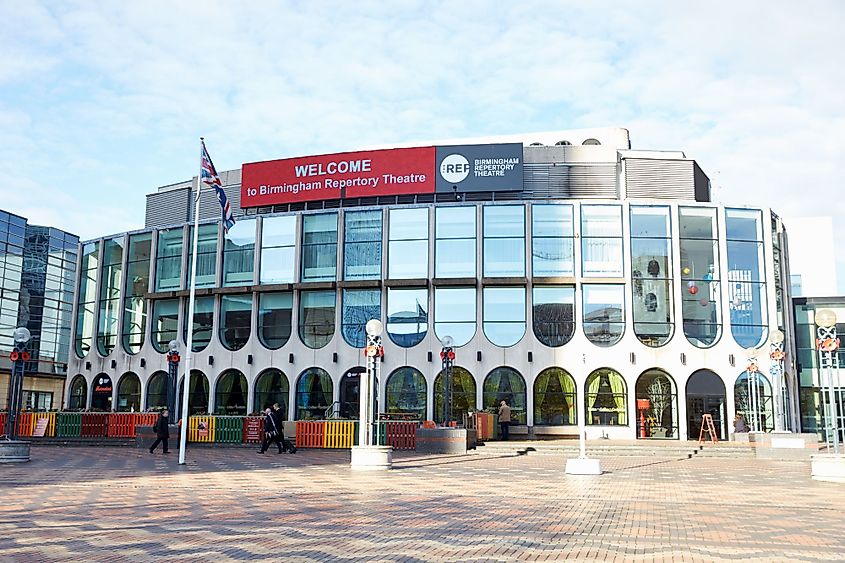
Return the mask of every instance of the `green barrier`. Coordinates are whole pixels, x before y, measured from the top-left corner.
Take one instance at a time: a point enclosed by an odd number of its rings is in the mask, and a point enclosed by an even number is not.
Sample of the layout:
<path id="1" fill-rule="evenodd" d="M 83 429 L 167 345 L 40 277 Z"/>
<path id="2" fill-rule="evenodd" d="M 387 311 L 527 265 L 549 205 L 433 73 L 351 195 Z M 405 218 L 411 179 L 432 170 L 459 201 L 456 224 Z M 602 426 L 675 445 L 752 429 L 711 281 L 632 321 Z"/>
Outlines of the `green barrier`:
<path id="1" fill-rule="evenodd" d="M 220 443 L 241 443 L 243 439 L 243 426 L 242 417 L 226 416 L 217 416 L 215 422 L 215 442 Z"/>
<path id="2" fill-rule="evenodd" d="M 386 423 L 382 421 L 378 423 L 378 445 L 382 446 L 386 445 Z M 359 441 L 359 421 L 356 420 L 354 423 L 354 428 L 353 445 L 357 446 Z"/>
<path id="3" fill-rule="evenodd" d="M 68 412 L 58 412 L 56 418 L 56 436 L 61 437 L 81 437 L 82 417 L 82 413 Z"/>

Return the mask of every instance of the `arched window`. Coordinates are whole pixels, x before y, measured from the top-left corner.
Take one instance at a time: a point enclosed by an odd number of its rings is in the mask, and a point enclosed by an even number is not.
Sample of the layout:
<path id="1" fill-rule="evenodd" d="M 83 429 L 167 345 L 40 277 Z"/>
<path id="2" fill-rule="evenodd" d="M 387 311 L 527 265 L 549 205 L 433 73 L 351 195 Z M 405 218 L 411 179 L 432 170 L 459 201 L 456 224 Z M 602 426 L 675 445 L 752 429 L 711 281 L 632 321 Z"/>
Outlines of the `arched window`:
<path id="1" fill-rule="evenodd" d="M 650 369 L 643 372 L 637 380 L 635 388 L 637 404 L 636 406 L 637 438 L 678 438 L 678 414 L 676 385 L 672 377 L 661 369 Z"/>
<path id="2" fill-rule="evenodd" d="M 435 292 L 435 317 L 434 322 L 435 334 L 440 341 L 447 335 L 452 337 L 454 341 L 454 346 L 462 346 L 468 343 L 474 336 L 476 329 L 476 289 L 472 287 L 436 287 Z"/>
<path id="3" fill-rule="evenodd" d="M 620 341 L 624 333 L 625 327 L 624 285 L 618 284 L 582 284 L 583 300 L 583 329 L 589 341 L 601 347 L 609 347 Z"/>
<path id="4" fill-rule="evenodd" d="M 525 209 L 523 205 L 484 205 L 483 210 L 483 277 L 525 277 Z"/>
<path id="5" fill-rule="evenodd" d="M 419 421 L 426 419 L 427 397 L 427 384 L 424 375 L 414 368 L 405 366 L 394 370 L 386 380 L 386 413 L 414 413 Z"/>
<path id="6" fill-rule="evenodd" d="M 224 235 L 223 260 L 223 283 L 224 287 L 251 285 L 254 279 L 254 260 L 256 221 L 252 219 L 239 218 L 237 223 Z"/>
<path id="7" fill-rule="evenodd" d="M 259 293 L 258 333 L 259 339 L 266 348 L 273 349 L 279 349 L 287 343 L 290 337 L 292 328 L 292 306 L 293 294 L 289 292 L 280 292 L 276 293 Z"/>
<path id="8" fill-rule="evenodd" d="M 195 299 L 195 305 L 193 327 L 193 334 L 192 347 L 195 352 L 200 351 L 206 348 L 211 340 L 213 329 L 214 296 L 200 296 Z M 184 305 L 183 339 L 187 344 L 188 336 L 187 330 L 190 300 L 185 300 Z"/>
<path id="9" fill-rule="evenodd" d="M 389 338 L 397 345 L 403 347 L 412 347 L 420 343 L 424 338 L 427 332 L 428 320 L 428 290 L 424 288 L 389 288 L 387 290 L 387 324 L 386 328 Z"/>
<path id="10" fill-rule="evenodd" d="M 703 369 L 697 371 L 687 380 L 686 387 L 688 438 L 695 439 L 700 433 L 703 414 L 711 414 L 716 431 L 720 439 L 727 439 L 727 423 L 726 388 L 719 376 L 710 370 Z"/>
<path id="11" fill-rule="evenodd" d="M 575 331 L 575 286 L 533 286 L 533 327 L 535 336 L 541 343 L 551 347 L 559 347 L 570 341 Z"/>
<path id="12" fill-rule="evenodd" d="M 228 350 L 238 350 L 244 347 L 248 341 L 250 336 L 252 299 L 252 294 L 245 295 L 222 295 L 221 300 L 220 327 L 219 337 L 222 343 Z"/>
<path id="13" fill-rule="evenodd" d="M 627 425 L 627 392 L 625 380 L 619 373 L 612 369 L 606 368 L 601 368 L 590 374 L 585 383 L 586 392 L 585 399 L 586 425 Z"/>
<path id="14" fill-rule="evenodd" d="M 253 412 L 261 412 L 275 403 L 277 403 L 281 406 L 283 420 L 288 420 L 289 396 L 289 384 L 287 376 L 281 371 L 275 368 L 270 368 L 261 373 L 256 381 Z"/>
<path id="15" fill-rule="evenodd" d="M 674 324 L 673 318 L 672 291 L 671 227 L 669 206 L 637 206 L 631 205 L 630 209 L 632 288 L 632 311 L 635 335 L 644 344 L 651 347 L 658 347 L 667 343 L 672 336 Z"/>
<path id="16" fill-rule="evenodd" d="M 188 400 L 189 402 L 188 409 L 189 415 L 205 414 L 209 413 L 209 381 L 206 375 L 202 372 L 198 370 L 191 370 L 191 375 Z M 184 376 L 180 382 L 177 410 L 181 412 L 184 388 Z"/>
<path id="17" fill-rule="evenodd" d="M 753 383 L 749 384 L 748 372 L 744 371 L 740 375 L 735 382 L 734 391 L 736 414 L 741 415 L 745 418 L 746 424 L 752 429 L 757 428 L 761 431 L 770 432 L 774 430 L 774 419 L 772 385 L 762 373 L 756 373 L 757 383 L 756 393 L 753 387 Z M 753 403 L 752 398 L 757 400 L 757 409 L 752 409 Z"/>
<path id="18" fill-rule="evenodd" d="M 87 383 L 84 377 L 81 374 L 74 377 L 71 384 L 68 399 L 68 410 L 75 411 L 84 410 L 87 405 Z"/>
<path id="19" fill-rule="evenodd" d="M 476 383 L 471 373 L 463 368 L 455 366 L 453 370 L 452 401 L 452 420 L 461 422 L 466 414 L 477 409 L 476 392 Z M 433 393 L 434 397 L 434 413 L 435 421 L 442 423 L 445 419 L 444 406 L 444 393 L 443 372 L 441 371 L 435 378 Z"/>
<path id="20" fill-rule="evenodd" d="M 737 344 L 744 348 L 756 347 L 765 341 L 768 330 L 768 321 L 766 299 L 766 285 L 763 237 L 762 232 L 762 211 L 750 209 L 726 209 L 726 229 L 731 331 Z"/>
<path id="21" fill-rule="evenodd" d="M 526 327 L 525 294 L 525 287 L 484 287 L 483 292 L 483 328 L 485 335 L 490 342 L 498 346 L 507 347 L 515 345 L 524 336 Z"/>
<path id="22" fill-rule="evenodd" d="M 527 424 L 527 396 L 525 379 L 515 369 L 508 367 L 498 367 L 491 371 L 484 380 L 483 387 L 483 408 L 488 411 L 496 411 L 503 400 L 511 407 L 511 424 Z"/>
<path id="23" fill-rule="evenodd" d="M 117 344 L 118 322 L 122 276 L 123 246 L 123 236 L 105 240 L 104 244 L 99 301 L 97 344 L 99 353 L 104 356 L 108 356 Z"/>
<path id="24" fill-rule="evenodd" d="M 101 373 L 94 378 L 91 391 L 91 411 L 97 411 L 108 412 L 112 410 L 113 402 L 113 384 L 111 379 L 106 373 Z"/>
<path id="25" fill-rule="evenodd" d="M 74 346 L 77 356 L 82 359 L 88 354 L 93 340 L 96 299 L 96 285 L 99 262 L 99 248 L 98 243 L 91 242 L 84 245 L 80 273 L 77 297 L 77 313 Z"/>
<path id="26" fill-rule="evenodd" d="M 295 420 L 323 419 L 326 411 L 333 403 L 333 383 L 328 373 L 320 368 L 312 367 L 304 371 L 298 378 L 296 388 L 296 409 Z"/>
<path id="27" fill-rule="evenodd" d="M 166 353 L 169 349 L 169 342 L 178 338 L 178 299 L 164 299 L 153 302 L 152 309 L 151 332 L 151 340 L 155 349 L 161 353 Z"/>
<path id="28" fill-rule="evenodd" d="M 342 332 L 344 340 L 351 346 L 357 348 L 363 348 L 366 344 L 365 324 L 372 319 L 381 319 L 381 291 L 377 289 L 343 289 L 342 294 Z"/>
<path id="29" fill-rule="evenodd" d="M 679 237 L 681 269 L 683 326 L 686 339 L 695 346 L 701 348 L 713 346 L 719 340 L 722 326 L 721 313 L 720 266 L 719 261 L 717 217 L 715 208 L 679 207 Z"/>
<path id="30" fill-rule="evenodd" d="M 165 372 L 160 371 L 153 374 L 148 381 L 146 391 L 146 410 L 156 409 L 160 409 L 167 406 L 167 402 L 169 375 Z"/>
<path id="31" fill-rule="evenodd" d="M 234 369 L 230 369 L 223 373 L 218 379 L 215 386 L 215 404 L 214 414 L 222 415 L 243 416 L 247 415 L 247 407 L 248 387 L 246 378 L 243 373 Z"/>
<path id="32" fill-rule="evenodd" d="M 129 236 L 127 266 L 127 275 L 125 276 L 123 328 L 122 335 L 124 349 L 130 354 L 135 354 L 140 351 L 144 343 L 147 315 L 147 301 L 144 296 L 149 290 L 149 277 L 152 233 L 142 233 Z"/>
<path id="33" fill-rule="evenodd" d="M 551 367 L 540 372 L 535 380 L 534 387 L 534 425 L 578 425 L 577 414 L 577 406 L 576 385 L 572 376 L 566 371 L 558 367 Z"/>
<path id="34" fill-rule="evenodd" d="M 117 407 L 115 410 L 118 412 L 131 412 L 140 411 L 140 401 L 141 397 L 140 388 L 140 381 L 137 375 L 129 371 L 121 377 L 118 384 Z"/>
<path id="35" fill-rule="evenodd" d="M 304 291 L 300 292 L 299 330 L 300 338 L 307 347 L 317 349 L 325 347 L 331 340 L 335 331 L 335 291 Z"/>

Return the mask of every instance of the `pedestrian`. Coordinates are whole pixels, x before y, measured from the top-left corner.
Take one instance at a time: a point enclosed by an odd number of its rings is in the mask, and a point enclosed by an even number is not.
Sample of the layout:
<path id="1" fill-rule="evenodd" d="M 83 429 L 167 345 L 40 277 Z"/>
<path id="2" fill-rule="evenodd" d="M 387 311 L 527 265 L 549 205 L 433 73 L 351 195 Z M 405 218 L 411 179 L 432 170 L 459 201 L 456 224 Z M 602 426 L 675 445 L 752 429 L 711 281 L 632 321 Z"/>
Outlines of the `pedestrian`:
<path id="1" fill-rule="evenodd" d="M 272 408 L 267 407 L 264 412 L 265 416 L 264 425 L 265 436 L 260 449 L 258 453 L 263 454 L 267 451 L 271 443 L 276 443 L 278 447 L 278 452 L 279 454 L 283 453 L 281 443 L 277 441 L 278 434 L 279 434 Z"/>
<path id="2" fill-rule="evenodd" d="M 509 428 L 511 420 L 511 409 L 505 400 L 502 400 L 498 410 L 498 419 L 501 432 L 500 432 L 502 440 L 509 440 Z"/>
<path id="3" fill-rule="evenodd" d="M 285 439 L 284 432 L 284 415 L 279 403 L 274 403 L 272 406 L 274 419 L 275 419 L 276 426 L 278 433 L 274 439 L 281 447 L 283 452 L 286 451 L 292 454 L 296 454 L 296 448 L 290 440 Z"/>
<path id="4" fill-rule="evenodd" d="M 168 455 L 169 451 L 168 445 L 169 435 L 169 413 L 167 408 L 164 408 L 160 413 L 152 429 L 156 432 L 156 439 L 148 450 L 152 454 L 160 442 L 163 447 L 163 453 Z"/>

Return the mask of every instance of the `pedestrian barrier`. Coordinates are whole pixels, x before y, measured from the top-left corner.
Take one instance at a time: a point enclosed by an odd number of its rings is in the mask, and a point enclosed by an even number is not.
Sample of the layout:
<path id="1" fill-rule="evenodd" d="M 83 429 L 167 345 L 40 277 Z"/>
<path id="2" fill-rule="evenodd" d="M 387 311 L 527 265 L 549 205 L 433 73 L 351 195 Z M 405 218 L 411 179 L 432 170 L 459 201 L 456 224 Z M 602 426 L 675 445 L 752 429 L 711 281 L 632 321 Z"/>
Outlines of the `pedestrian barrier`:
<path id="1" fill-rule="evenodd" d="M 134 418 L 134 427 L 142 426 L 146 426 L 150 427 L 154 426 L 158 418 L 158 413 L 154 412 L 149 412 L 147 413 L 135 413 Z"/>
<path id="2" fill-rule="evenodd" d="M 108 415 L 108 437 L 135 437 L 135 413 L 112 413 Z"/>
<path id="3" fill-rule="evenodd" d="M 32 413 L 28 412 L 20 412 L 16 418 L 17 434 L 20 437 L 28 437 L 32 436 L 33 424 Z"/>
<path id="4" fill-rule="evenodd" d="M 195 442 L 215 442 L 215 421 L 216 417 L 212 416 L 189 416 L 188 441 Z"/>
<path id="5" fill-rule="evenodd" d="M 325 421 L 297 421 L 296 426 L 296 447 L 319 448 L 323 448 Z"/>
<path id="6" fill-rule="evenodd" d="M 81 423 L 81 437 L 108 437 L 108 429 L 109 413 L 83 413 Z"/>
<path id="7" fill-rule="evenodd" d="M 250 417 L 248 416 L 243 418 L 242 437 L 244 443 L 260 443 L 264 440 L 263 417 Z"/>
<path id="8" fill-rule="evenodd" d="M 57 413 L 53 412 L 36 412 L 32 414 L 32 419 L 31 436 L 46 437 L 54 437 L 56 434 L 56 417 Z M 43 425 L 44 430 L 42 434 L 39 431 L 39 424 Z"/>
<path id="9" fill-rule="evenodd" d="M 384 445 L 388 445 L 398 450 L 414 450 L 416 447 L 416 430 L 419 426 L 418 422 L 392 421 L 382 423 L 384 426 L 383 434 L 384 438 Z"/>
<path id="10" fill-rule="evenodd" d="M 214 441 L 218 443 L 241 443 L 243 440 L 243 424 L 240 417 L 234 416 L 216 416 L 214 424 L 215 428 L 214 433 L 215 436 Z"/>
<path id="11" fill-rule="evenodd" d="M 334 420 L 325 422 L 322 448 L 352 448 L 355 425 L 355 421 L 340 421 Z"/>
<path id="12" fill-rule="evenodd" d="M 473 412 L 474 424 L 477 434 L 477 440 L 489 440 L 493 439 L 495 430 L 494 420 L 495 416 L 491 413 L 483 412 Z"/>
<path id="13" fill-rule="evenodd" d="M 81 429 L 82 413 L 76 412 L 58 412 L 56 419 L 56 435 L 60 437 L 81 437 Z"/>
<path id="14" fill-rule="evenodd" d="M 5 434 L 6 414 L 7 413 L 0 413 L 0 434 Z"/>

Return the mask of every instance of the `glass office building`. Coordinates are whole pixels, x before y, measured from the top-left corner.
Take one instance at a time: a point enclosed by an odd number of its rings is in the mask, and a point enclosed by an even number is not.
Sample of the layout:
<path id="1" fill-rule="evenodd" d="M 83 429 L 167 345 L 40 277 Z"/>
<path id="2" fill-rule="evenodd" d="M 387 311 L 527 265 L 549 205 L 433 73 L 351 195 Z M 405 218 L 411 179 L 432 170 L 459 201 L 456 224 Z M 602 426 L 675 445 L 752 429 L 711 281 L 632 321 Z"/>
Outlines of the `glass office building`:
<path id="1" fill-rule="evenodd" d="M 74 339 L 67 382 L 67 408 L 127 411 L 160 407 L 166 400 L 168 342 L 176 340 L 184 354 L 189 329 L 193 334 L 193 360 L 189 395 L 190 411 L 246 415 L 279 401 L 289 419 L 318 419 L 331 415 L 356 417 L 367 319 L 383 321 L 385 354 L 378 384 L 378 408 L 381 413 L 410 413 L 421 419 L 442 420 L 444 392 L 439 359 L 442 338 L 451 336 L 456 347 L 452 412 L 458 420 L 470 411 L 492 409 L 504 398 L 512 406 L 516 433 L 574 435 L 579 418 L 584 420 L 590 437 L 683 439 L 698 436 L 702 415 L 711 413 L 724 439 L 734 415 L 747 407 L 741 394 L 748 350 L 758 350 L 760 367 L 768 366 L 768 335 L 779 328 L 792 343 L 788 293 L 783 223 L 771 210 L 720 206 L 709 201 L 709 181 L 696 163 L 679 152 L 631 151 L 625 130 L 594 130 L 582 135 L 560 133 L 558 138 L 521 139 L 513 156 L 500 156 L 503 144 L 431 147 L 432 169 L 438 183 L 394 193 L 363 192 L 348 178 L 339 191 L 297 200 L 288 184 L 250 189 L 251 168 L 226 173 L 223 180 L 236 212 L 237 225 L 225 234 L 213 205 L 204 205 L 200 216 L 196 304 L 193 319 L 187 318 L 192 215 L 173 217 L 172 201 L 190 198 L 190 182 L 168 186 L 149 196 L 146 229 L 81 243 Z M 797 424 L 797 384 L 793 365 L 787 360 L 780 394 L 764 376 L 766 420 L 771 427 L 780 413 L 787 427 Z M 405 162 L 387 151 L 353 160 L 348 155 L 325 155 L 327 175 L 345 162 Z M 272 203 L 250 201 L 250 195 L 274 191 L 287 194 Z M 461 149 L 468 164 L 446 169 Z M 384 183 L 400 184 L 393 173 L 383 173 Z"/>

